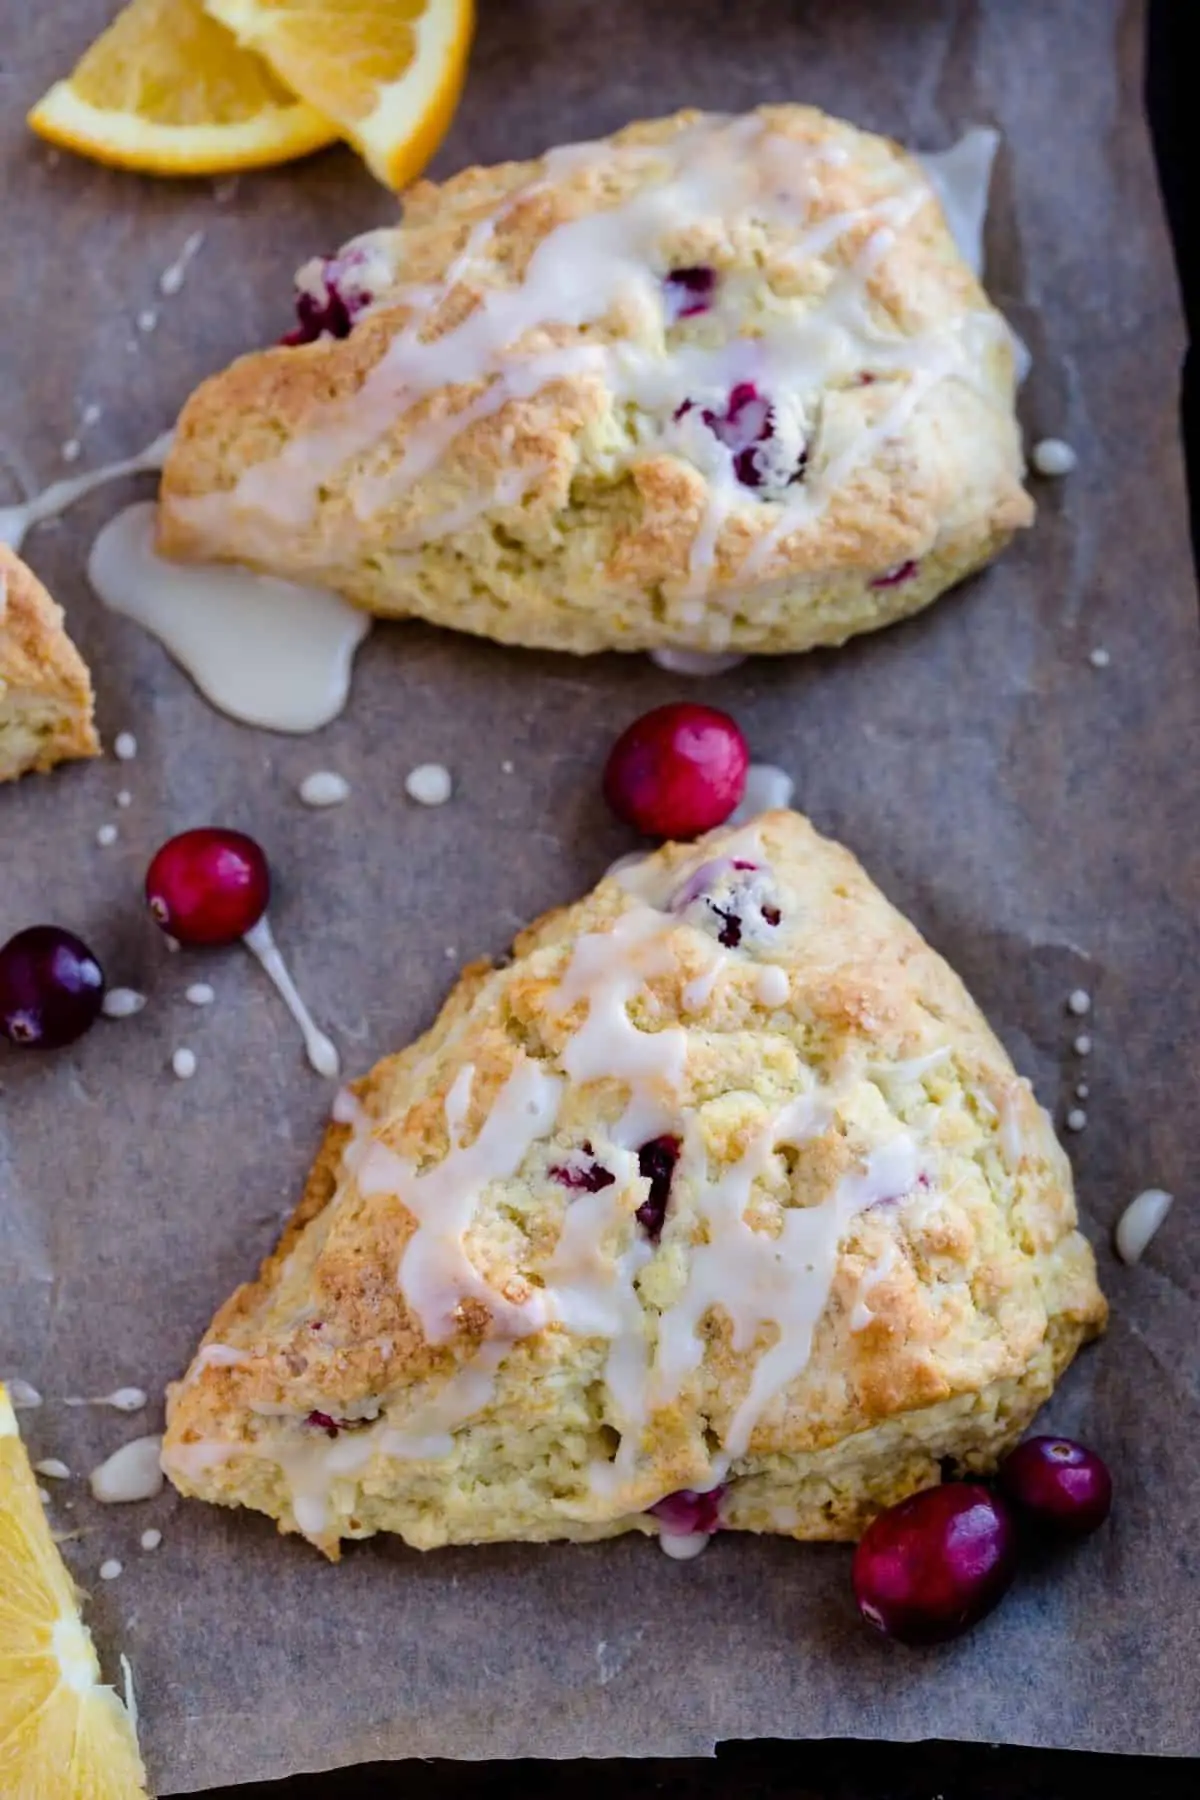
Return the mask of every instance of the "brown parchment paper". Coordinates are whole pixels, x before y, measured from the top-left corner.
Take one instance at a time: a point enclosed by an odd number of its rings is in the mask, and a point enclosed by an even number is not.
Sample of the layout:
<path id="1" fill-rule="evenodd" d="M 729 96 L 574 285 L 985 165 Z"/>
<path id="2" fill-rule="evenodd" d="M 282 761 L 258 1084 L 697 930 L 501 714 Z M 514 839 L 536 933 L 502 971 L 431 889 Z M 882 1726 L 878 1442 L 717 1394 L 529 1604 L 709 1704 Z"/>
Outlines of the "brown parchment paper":
<path id="1" fill-rule="evenodd" d="M 682 1566 L 644 1542 L 416 1554 L 380 1539 L 333 1567 L 259 1518 L 163 1498 L 121 1510 L 94 1506 L 78 1473 L 162 1416 L 64 1409 L 62 1398 L 137 1382 L 156 1394 L 183 1368 L 212 1311 L 268 1248 L 300 1186 L 331 1098 L 259 972 L 241 952 L 169 956 L 138 905 L 147 856 L 170 831 L 220 819 L 260 836 L 278 872 L 275 926 L 299 982 L 354 1074 L 425 1026 L 461 960 L 502 949 L 526 918 L 585 889 L 630 841 L 602 809 L 597 772 L 617 724 L 690 688 L 639 658 L 554 659 L 411 626 L 378 630 L 364 649 L 346 716 L 311 741 L 245 730 L 211 712 L 151 639 L 98 607 L 82 574 L 94 530 L 137 485 L 95 497 L 27 544 L 94 669 L 104 736 L 132 728 L 140 752 L 0 793 L 0 935 L 44 917 L 78 928 L 149 1006 L 57 1058 L 0 1056 L 0 1371 L 33 1381 L 48 1398 L 22 1421 L 35 1454 L 62 1456 L 77 1473 L 52 1502 L 110 1669 L 123 1649 L 135 1670 L 148 1763 L 164 1793 L 373 1758 L 705 1754 L 721 1738 L 835 1736 L 970 1738 L 1173 1754 L 1199 1752 L 1197 1494 L 1200 1490 L 1196 1070 L 1200 1039 L 1196 613 L 1175 415 L 1181 323 L 1140 104 L 1142 8 L 1126 0 L 688 1 L 485 0 L 467 94 L 437 168 L 522 155 L 687 104 L 734 111 L 768 99 L 805 98 L 932 150 L 975 122 L 1003 129 L 988 236 L 989 284 L 1035 354 L 1021 408 L 1029 436 L 1064 435 L 1082 459 L 1069 482 L 1039 484 L 1040 522 L 994 570 L 920 619 L 833 654 L 749 663 L 703 690 L 744 721 L 757 754 L 795 773 L 799 804 L 844 841 L 965 977 L 1060 1120 L 1079 1078 L 1090 1082 L 1087 1131 L 1068 1139 L 1114 1317 L 1108 1338 L 1073 1369 L 1048 1417 L 1103 1448 L 1118 1475 L 1115 1517 L 1095 1543 L 1031 1573 L 989 1624 L 959 1644 L 919 1655 L 871 1640 L 852 1612 L 846 1550 L 729 1538 Z M 33 8 L 2 0 L 3 218 L 0 440 L 14 483 L 50 479 L 88 401 L 104 413 L 83 435 L 82 467 L 133 451 L 159 433 L 201 376 L 286 326 L 293 267 L 389 214 L 389 204 L 347 152 L 242 180 L 232 198 L 54 159 L 24 135 L 22 112 L 109 15 L 105 0 Z M 1113 1262 L 1108 1233 L 1126 1200 L 1151 1182 L 1180 1196 L 1168 1224 L 1136 1270 Z M 454 770 L 454 802 L 429 812 L 403 799 L 403 773 L 428 759 Z M 352 781 L 348 804 L 316 815 L 296 801 L 297 780 L 323 766 Z M 158 276 L 194 229 L 206 236 L 180 295 L 162 298 Z M 1068 991 L 1094 995 L 1087 1067 L 1072 1055 Z M 195 1079 L 173 1080 L 167 1062 L 180 1043 L 197 1051 Z M 218 990 L 206 1013 L 186 1004 L 184 986 L 203 977 Z M 115 1555 L 126 1572 L 101 1584 L 99 1563 Z M 148 1525 L 164 1532 L 154 1555 L 137 1547 Z M 121 826 L 115 847 L 96 847 L 105 820 Z"/>

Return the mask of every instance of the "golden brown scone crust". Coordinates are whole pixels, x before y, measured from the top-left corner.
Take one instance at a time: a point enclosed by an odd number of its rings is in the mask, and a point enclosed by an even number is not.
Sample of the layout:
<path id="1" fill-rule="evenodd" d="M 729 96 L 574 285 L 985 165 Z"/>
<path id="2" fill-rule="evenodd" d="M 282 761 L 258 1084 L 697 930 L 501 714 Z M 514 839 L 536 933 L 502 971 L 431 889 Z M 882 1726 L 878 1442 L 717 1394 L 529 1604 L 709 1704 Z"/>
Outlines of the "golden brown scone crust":
<path id="1" fill-rule="evenodd" d="M 813 1539 L 855 1537 L 877 1510 L 939 1478 L 943 1464 L 987 1472 L 1021 1433 L 1080 1344 L 1102 1328 L 1106 1309 L 1076 1217 L 1069 1166 L 1047 1119 L 955 975 L 874 887 L 851 855 L 792 812 L 776 812 L 693 845 L 670 846 L 523 932 L 506 967 L 469 967 L 429 1032 L 356 1083 L 357 1117 L 331 1126 L 294 1219 L 258 1276 L 220 1309 L 186 1378 L 170 1390 L 164 1466 L 181 1492 L 262 1510 L 336 1556 L 341 1538 L 394 1530 L 416 1547 L 504 1539 L 590 1538 L 659 1527 L 646 1509 L 668 1494 L 723 1478 L 722 1524 Z M 629 1101 L 657 1108 L 681 1144 L 657 1245 L 636 1213 L 653 1197 L 627 1130 Z M 574 1062 L 593 1014 L 603 1022 L 633 932 L 641 960 L 605 1043 L 651 1053 L 646 1078 L 612 1079 Z M 661 1384 L 639 1423 L 619 1358 L 658 1364 L 669 1343 L 694 1349 L 693 1368 Z M 572 1281 L 627 1304 L 620 1329 L 563 1318 Z M 744 1413 L 751 1382 L 776 1344 L 801 1345 L 789 1377 Z M 417 1247 L 446 1249 L 450 1206 L 466 1193 L 457 1257 L 430 1283 L 418 1272 Z M 510 1103 L 516 1084 L 562 1082 L 549 1113 L 533 1126 Z M 809 1226 L 818 1233 L 782 1282 L 769 1257 Z M 430 1210 L 424 1198 L 459 1157 L 483 1159 Z M 718 1244 L 713 1303 L 691 1305 L 706 1257 Z M 577 981 L 598 958 L 609 974 L 584 991 Z M 812 1305 L 814 1328 L 806 1357 L 802 1310 Z"/>
<path id="2" fill-rule="evenodd" d="M 340 281 L 371 299 L 347 337 L 253 353 L 202 385 L 184 408 L 162 483 L 161 548 L 175 557 L 240 560 L 294 578 L 325 583 L 380 616 L 413 616 L 509 642 L 574 652 L 664 647 L 784 653 L 837 642 L 914 612 L 995 555 L 1034 512 L 1023 485 L 1010 334 L 956 249 L 929 181 L 901 147 L 803 106 L 770 106 L 736 122 L 690 113 L 632 126 L 600 144 L 418 184 L 406 197 L 403 224 L 353 241 L 334 262 Z M 706 310 L 689 314 L 672 271 L 713 270 Z"/>
<path id="3" fill-rule="evenodd" d="M 88 670 L 65 632 L 62 612 L 30 569 L 6 546 L 0 543 L 0 781 L 12 780 L 29 771 L 46 771 L 61 761 L 99 755 L 100 746 L 93 724 L 94 697 Z"/>

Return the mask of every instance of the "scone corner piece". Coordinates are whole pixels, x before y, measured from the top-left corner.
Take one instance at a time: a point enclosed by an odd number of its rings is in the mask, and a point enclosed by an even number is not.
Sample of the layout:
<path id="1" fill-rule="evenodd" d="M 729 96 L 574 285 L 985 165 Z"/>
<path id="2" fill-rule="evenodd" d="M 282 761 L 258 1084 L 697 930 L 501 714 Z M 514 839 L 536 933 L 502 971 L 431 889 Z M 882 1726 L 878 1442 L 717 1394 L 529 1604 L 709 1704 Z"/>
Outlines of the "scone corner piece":
<path id="1" fill-rule="evenodd" d="M 63 761 L 98 756 L 101 747 L 93 723 L 94 697 L 88 669 L 65 631 L 62 612 L 29 567 L 8 547 L 0 543 L 0 781 L 13 780 L 27 772 L 46 771 Z"/>
<path id="2" fill-rule="evenodd" d="M 1076 1215 L 1069 1165 L 1047 1118 L 955 975 L 876 889 L 852 856 L 792 812 L 775 812 L 690 845 L 668 845 L 528 929 L 506 967 L 471 970 L 427 1034 L 343 1093 L 299 1210 L 276 1252 L 220 1312 L 170 1406 L 164 1466 L 184 1493 L 262 1511 L 334 1556 L 343 1540 L 394 1531 L 412 1546 L 737 1529 L 828 1539 L 856 1537 L 879 1509 L 954 1470 L 988 1472 L 1027 1426 L 1080 1345 L 1104 1326 L 1105 1305 Z"/>

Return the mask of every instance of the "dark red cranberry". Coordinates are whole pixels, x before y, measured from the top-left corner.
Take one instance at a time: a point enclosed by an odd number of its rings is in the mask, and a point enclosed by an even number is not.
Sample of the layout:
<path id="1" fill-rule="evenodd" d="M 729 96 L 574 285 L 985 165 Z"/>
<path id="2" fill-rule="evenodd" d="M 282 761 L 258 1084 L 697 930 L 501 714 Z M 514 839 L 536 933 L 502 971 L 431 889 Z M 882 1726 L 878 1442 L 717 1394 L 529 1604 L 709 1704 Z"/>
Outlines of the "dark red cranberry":
<path id="1" fill-rule="evenodd" d="M 727 1490 L 724 1486 L 718 1486 L 706 1492 L 681 1490 L 665 1496 L 647 1510 L 658 1518 L 673 1535 L 713 1534 L 721 1528 L 720 1504 Z"/>
<path id="2" fill-rule="evenodd" d="M 352 1432 L 363 1429 L 372 1423 L 371 1419 L 361 1418 L 340 1419 L 321 1411 L 314 1410 L 305 1417 L 304 1424 L 322 1431 L 332 1439 L 336 1439 L 341 1432 L 348 1431 Z"/>
<path id="3" fill-rule="evenodd" d="M 731 452 L 735 474 L 740 483 L 750 488 L 762 487 L 766 478 L 760 455 L 760 447 L 775 436 L 774 410 L 752 381 L 733 386 L 723 410 L 705 409 L 701 413 L 705 424 Z M 788 480 L 793 483 L 802 479 L 807 466 L 807 450 L 803 450 Z M 693 402 L 686 400 L 674 415 L 677 420 L 692 408 Z"/>
<path id="4" fill-rule="evenodd" d="M 1027 1519 L 1053 1534 L 1080 1538 L 1098 1530 L 1110 1513 L 1113 1483 L 1107 1466 L 1095 1452 L 1072 1440 L 1040 1435 L 1022 1443 L 1006 1458 L 999 1471 L 999 1484 L 1008 1498 Z"/>
<path id="5" fill-rule="evenodd" d="M 852 1574 L 855 1595 L 863 1617 L 880 1632 L 907 1644 L 930 1644 L 957 1636 L 988 1614 L 1006 1593 L 1015 1572 L 1015 1527 L 1003 1498 L 978 1483 L 948 1483 L 919 1493 L 882 1513 L 868 1528 L 856 1550 Z"/>
<path id="6" fill-rule="evenodd" d="M 298 324 L 280 339 L 281 344 L 289 346 L 311 343 L 324 336 L 342 339 L 348 336 L 358 315 L 372 303 L 372 295 L 354 284 L 352 275 L 355 265 L 362 262 L 361 253 L 351 250 L 344 254 L 322 257 L 320 261 L 320 275 L 315 292 L 305 288 L 296 292 L 295 303 Z"/>
<path id="7" fill-rule="evenodd" d="M 653 1243 L 659 1242 L 668 1207 L 673 1173 L 679 1156 L 680 1140 L 674 1136 L 664 1135 L 643 1145 L 638 1152 L 639 1174 L 651 1184 L 648 1197 L 636 1210 L 635 1216 Z"/>
<path id="8" fill-rule="evenodd" d="M 722 823 L 734 810 L 743 795 L 750 754 L 741 730 L 727 714 L 692 703 L 676 703 L 652 710 L 631 724 L 613 746 L 606 765 L 603 786 L 606 800 L 616 815 L 647 835 L 665 838 L 690 839 Z"/>
<path id="9" fill-rule="evenodd" d="M 106 984 L 101 966 L 86 944 L 72 933 L 52 925 L 34 925 L 16 934 L 0 950 L 0 1033 L 21 1048 L 52 1049 L 71 1044 L 86 1032 L 100 1011 Z"/>
<path id="10" fill-rule="evenodd" d="M 164 843 L 151 862 L 144 887 L 151 913 L 164 932 L 189 945 L 220 945 L 234 942 L 254 926 L 266 910 L 270 892 L 270 874 L 266 857 L 260 846 L 248 835 L 224 828 L 208 827 L 184 832 Z"/>
<path id="11" fill-rule="evenodd" d="M 616 1178 L 612 1172 L 595 1160 L 591 1144 L 586 1141 L 580 1146 L 581 1156 L 577 1161 L 550 1167 L 548 1173 L 552 1178 L 571 1191 L 597 1193 L 614 1184 Z"/>
<path id="12" fill-rule="evenodd" d="M 716 270 L 707 266 L 698 265 L 669 271 L 664 281 L 666 292 L 668 316 L 671 322 L 702 314 L 711 308 L 717 285 Z"/>
<path id="13" fill-rule="evenodd" d="M 914 560 L 908 560 L 872 580 L 869 584 L 872 589 L 884 589 L 899 585 L 909 580 L 917 573 L 918 563 Z"/>

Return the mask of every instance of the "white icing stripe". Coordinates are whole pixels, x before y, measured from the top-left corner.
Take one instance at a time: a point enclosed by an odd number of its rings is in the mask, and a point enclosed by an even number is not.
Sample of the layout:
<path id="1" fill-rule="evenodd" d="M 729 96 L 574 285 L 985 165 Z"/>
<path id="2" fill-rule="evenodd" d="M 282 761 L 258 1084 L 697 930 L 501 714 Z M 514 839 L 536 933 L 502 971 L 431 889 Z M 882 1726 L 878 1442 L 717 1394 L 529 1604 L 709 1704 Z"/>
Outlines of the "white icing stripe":
<path id="1" fill-rule="evenodd" d="M 454 1132 L 461 1125 L 466 1103 L 460 1073 L 447 1108 L 451 1140 L 446 1157 L 423 1173 L 380 1141 L 371 1139 L 357 1164 L 357 1181 L 363 1195 L 397 1194 L 417 1223 L 401 1257 L 398 1281 L 429 1342 L 440 1343 L 452 1338 L 459 1326 L 458 1308 L 471 1295 L 486 1303 L 501 1334 L 512 1338 L 537 1330 L 547 1318 L 544 1297 L 535 1288 L 524 1301 L 514 1302 L 500 1295 L 473 1266 L 464 1241 L 482 1191 L 491 1181 L 507 1179 L 516 1173 L 533 1143 L 553 1130 L 562 1084 L 558 1077 L 546 1074 L 537 1064 L 523 1058 L 501 1089 L 474 1141 L 464 1148 Z"/>
<path id="2" fill-rule="evenodd" d="M 664 917 L 646 907 L 636 906 L 620 916 L 610 931 L 580 937 L 557 991 L 555 1006 L 561 1015 L 586 999 L 587 1015 L 560 1055 L 561 1067 L 577 1083 L 611 1079 L 628 1083 L 631 1091 L 626 1111 L 612 1132 L 615 1142 L 633 1148 L 667 1129 L 673 1117 L 675 1098 L 686 1062 L 687 1034 L 677 1025 L 653 1033 L 640 1029 L 630 1016 L 629 1005 L 644 990 L 646 977 L 672 969 Z"/>
<path id="3" fill-rule="evenodd" d="M 173 432 L 168 431 L 132 457 L 113 462 L 73 478 L 56 483 L 25 502 L 0 508 L 0 540 L 15 551 L 20 551 L 26 533 L 32 526 L 57 516 L 94 489 L 132 474 L 161 469 L 172 444 Z"/>

